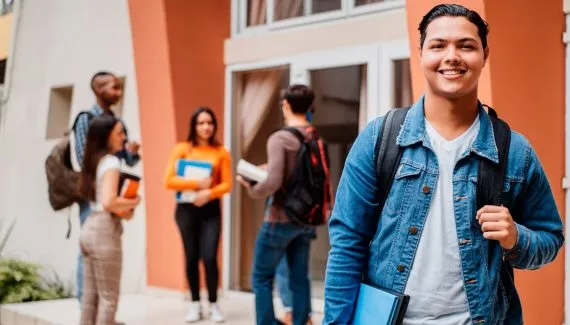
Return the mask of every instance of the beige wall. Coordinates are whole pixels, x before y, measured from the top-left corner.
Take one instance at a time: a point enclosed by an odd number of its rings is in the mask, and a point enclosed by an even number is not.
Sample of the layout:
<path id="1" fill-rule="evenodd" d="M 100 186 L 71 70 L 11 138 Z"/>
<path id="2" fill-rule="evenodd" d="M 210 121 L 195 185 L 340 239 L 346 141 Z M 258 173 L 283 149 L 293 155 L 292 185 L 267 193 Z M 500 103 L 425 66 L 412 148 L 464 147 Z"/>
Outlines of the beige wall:
<path id="1" fill-rule="evenodd" d="M 268 33 L 263 35 L 245 35 L 226 40 L 225 45 L 225 65 L 260 61 L 314 51 L 393 40 L 404 39 L 408 37 L 405 8 L 401 8 L 354 18 L 333 21 Z"/>
<path id="2" fill-rule="evenodd" d="M 18 1 L 21 11 L 15 13 L 15 17 L 21 15 L 15 42 L 15 56 L 8 58 L 12 68 L 8 69 L 6 93 L 7 102 L 2 108 L 2 119 L 0 127 L 0 223 L 7 224 L 15 219 L 16 225 L 3 254 L 35 262 L 54 269 L 65 282 L 75 282 L 75 271 L 78 252 L 79 222 L 77 207 L 56 212 L 52 211 L 48 201 L 44 161 L 57 140 L 45 138 L 48 123 L 50 96 L 50 88 L 57 86 L 74 85 L 69 124 L 77 112 L 90 109 L 95 100 L 90 87 L 90 78 L 97 70 L 110 70 L 126 78 L 125 98 L 122 114 L 128 128 L 130 139 L 140 140 L 138 105 L 130 27 L 126 0 L 48 0 Z M 124 254 L 122 288 L 123 292 L 137 292 L 145 288 L 145 209 L 137 209 L 135 216 L 130 222 L 125 222 L 123 241 Z M 67 221 L 69 215 L 73 225 L 72 237 L 66 241 Z M 133 172 L 140 173 L 143 167 L 141 162 Z"/>
<path id="3" fill-rule="evenodd" d="M 11 33 L 12 20 L 13 14 L 9 14 L 0 17 L 0 60 L 5 59 L 8 55 Z"/>

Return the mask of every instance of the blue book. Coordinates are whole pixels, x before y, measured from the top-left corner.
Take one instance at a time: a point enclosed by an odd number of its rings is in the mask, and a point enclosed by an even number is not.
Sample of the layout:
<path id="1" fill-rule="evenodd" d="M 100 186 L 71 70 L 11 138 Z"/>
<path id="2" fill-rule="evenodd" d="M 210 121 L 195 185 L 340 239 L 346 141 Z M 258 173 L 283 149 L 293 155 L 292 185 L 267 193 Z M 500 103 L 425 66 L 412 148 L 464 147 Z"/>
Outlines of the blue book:
<path id="1" fill-rule="evenodd" d="M 402 324 L 409 300 L 409 296 L 379 287 L 369 283 L 361 283 L 357 300 L 352 324 L 357 325 L 373 324 L 378 325 L 397 325 Z"/>
<path id="2" fill-rule="evenodd" d="M 211 176 L 213 167 L 210 162 L 194 160 L 182 159 L 178 159 L 176 166 L 176 175 L 183 178 L 188 179 L 193 179 L 197 180 Z M 190 191 L 186 191 L 176 192 L 176 201 L 179 203 L 192 203 L 196 196 L 196 191 L 188 190 Z"/>

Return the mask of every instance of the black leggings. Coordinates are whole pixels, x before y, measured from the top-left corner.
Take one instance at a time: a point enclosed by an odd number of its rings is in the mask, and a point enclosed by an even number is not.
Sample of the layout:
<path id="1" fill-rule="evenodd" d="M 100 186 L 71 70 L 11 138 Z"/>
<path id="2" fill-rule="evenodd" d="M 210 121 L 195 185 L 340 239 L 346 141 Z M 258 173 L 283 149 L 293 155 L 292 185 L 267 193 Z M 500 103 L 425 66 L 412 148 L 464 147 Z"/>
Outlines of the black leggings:
<path id="1" fill-rule="evenodd" d="M 205 267 L 207 288 L 210 302 L 214 304 L 217 300 L 218 276 L 217 254 L 220 232 L 220 204 L 219 200 L 214 200 L 199 208 L 191 204 L 178 204 L 176 208 L 176 221 L 180 231 L 184 246 L 186 261 L 186 273 L 193 301 L 199 301 L 200 284 L 199 261 L 201 258 Z"/>

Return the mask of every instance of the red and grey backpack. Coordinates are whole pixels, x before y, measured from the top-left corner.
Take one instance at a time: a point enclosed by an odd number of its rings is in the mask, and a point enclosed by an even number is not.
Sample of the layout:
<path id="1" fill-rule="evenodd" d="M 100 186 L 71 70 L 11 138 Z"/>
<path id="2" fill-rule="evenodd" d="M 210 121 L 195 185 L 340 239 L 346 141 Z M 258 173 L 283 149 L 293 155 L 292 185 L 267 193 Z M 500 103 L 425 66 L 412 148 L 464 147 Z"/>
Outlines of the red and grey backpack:
<path id="1" fill-rule="evenodd" d="M 299 140 L 301 145 L 297 155 L 293 171 L 284 185 L 285 196 L 284 205 L 284 209 L 286 214 L 293 222 L 313 226 L 321 225 L 327 223 L 331 208 L 332 195 L 330 183 L 328 157 L 326 145 L 313 127 L 307 129 L 305 136 L 297 129 L 293 127 L 288 127 L 283 129 L 295 135 Z"/>

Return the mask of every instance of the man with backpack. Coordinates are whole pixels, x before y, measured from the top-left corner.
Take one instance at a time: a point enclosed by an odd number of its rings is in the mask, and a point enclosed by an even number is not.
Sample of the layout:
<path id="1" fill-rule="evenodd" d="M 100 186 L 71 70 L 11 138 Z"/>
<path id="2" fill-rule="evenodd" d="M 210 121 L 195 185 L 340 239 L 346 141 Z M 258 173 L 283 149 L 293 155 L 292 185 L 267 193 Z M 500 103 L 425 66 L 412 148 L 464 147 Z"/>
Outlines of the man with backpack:
<path id="1" fill-rule="evenodd" d="M 489 108 L 485 109 L 478 100 L 478 81 L 489 54 L 487 42 L 488 26 L 478 13 L 459 5 L 438 5 L 426 14 L 420 24 L 420 61 L 426 82 L 426 93 L 411 108 L 394 110 L 373 122 L 359 135 L 348 156 L 338 189 L 335 206 L 329 225 L 331 248 L 328 261 L 325 286 L 325 324 L 359 324 L 376 311 L 403 304 L 377 303 L 373 297 L 380 296 L 406 302 L 409 296 L 408 308 L 400 308 L 398 324 L 523 324 L 522 307 L 515 287 L 513 269 L 536 269 L 554 260 L 563 242 L 563 227 L 548 180 L 537 156 L 527 139 L 515 132 Z"/>
<path id="2" fill-rule="evenodd" d="M 310 283 L 308 278 L 310 243 L 314 233 L 314 226 L 325 223 L 331 199 L 326 148 L 307 118 L 307 113 L 311 109 L 314 99 L 313 91 L 309 87 L 302 85 L 292 85 L 283 92 L 281 100 L 281 108 L 287 127 L 274 133 L 267 141 L 267 179 L 253 186 L 238 175 L 238 181 L 247 188 L 249 195 L 254 198 L 263 198 L 270 197 L 263 224 L 257 236 L 255 248 L 252 279 L 253 289 L 255 294 L 257 324 L 262 325 L 280 324 L 275 317 L 272 297 L 274 276 L 281 257 L 286 256 L 289 266 L 289 285 L 292 293 L 293 325 L 305 325 L 308 321 L 310 306 Z"/>
<path id="3" fill-rule="evenodd" d="M 71 150 L 72 160 L 81 168 L 83 161 L 86 137 L 91 119 L 104 114 L 115 115 L 111 108 L 121 100 L 123 93 L 123 86 L 119 78 L 110 72 L 102 71 L 95 73 L 91 80 L 91 87 L 96 97 L 96 102 L 90 110 L 80 113 L 77 118 L 73 131 L 73 138 L 71 142 Z M 138 163 L 140 159 L 138 152 L 140 145 L 135 142 L 125 142 L 125 149 L 117 154 L 118 157 L 125 161 L 127 165 L 132 167 Z M 77 273 L 77 298 L 81 301 L 83 290 L 83 257 L 81 251 L 78 258 Z M 82 200 L 78 202 L 79 207 L 80 225 L 82 226 L 90 213 L 90 202 L 86 200 Z M 123 122 L 124 131 L 127 132 Z"/>

